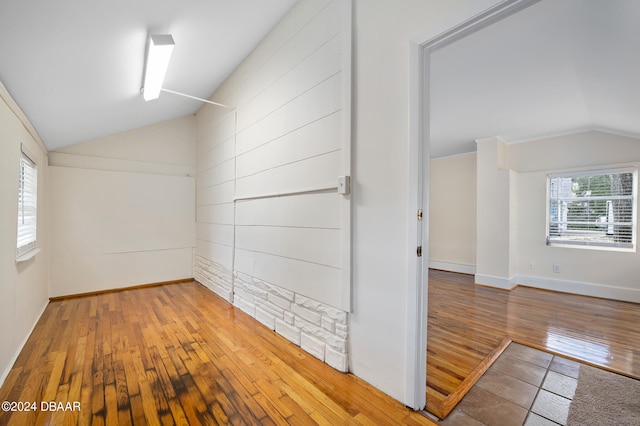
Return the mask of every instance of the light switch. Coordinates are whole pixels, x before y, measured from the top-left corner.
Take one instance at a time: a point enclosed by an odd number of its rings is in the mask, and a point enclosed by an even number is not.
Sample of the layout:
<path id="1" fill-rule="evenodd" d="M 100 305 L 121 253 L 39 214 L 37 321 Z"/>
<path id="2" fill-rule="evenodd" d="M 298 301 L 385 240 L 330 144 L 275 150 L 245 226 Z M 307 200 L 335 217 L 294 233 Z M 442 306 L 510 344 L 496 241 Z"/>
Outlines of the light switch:
<path id="1" fill-rule="evenodd" d="M 350 192 L 350 176 L 340 176 L 338 179 L 338 188 L 337 192 L 340 194 L 349 194 Z"/>

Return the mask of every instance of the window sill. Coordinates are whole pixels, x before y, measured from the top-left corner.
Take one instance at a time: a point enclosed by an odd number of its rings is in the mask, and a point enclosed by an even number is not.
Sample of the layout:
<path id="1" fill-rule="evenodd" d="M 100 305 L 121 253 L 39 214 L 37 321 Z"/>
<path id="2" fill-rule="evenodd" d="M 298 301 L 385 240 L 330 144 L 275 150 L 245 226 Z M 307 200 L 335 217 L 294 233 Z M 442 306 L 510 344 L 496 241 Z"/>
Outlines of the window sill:
<path id="1" fill-rule="evenodd" d="M 615 252 L 628 252 L 635 253 L 636 249 L 635 244 L 631 247 L 602 246 L 596 245 L 569 244 L 558 243 L 549 243 L 546 247 L 554 247 L 576 249 L 595 250 Z"/>
<path id="2" fill-rule="evenodd" d="M 41 250 L 40 248 L 35 248 L 16 258 L 16 263 L 19 263 L 27 261 L 31 259 L 37 255 Z"/>

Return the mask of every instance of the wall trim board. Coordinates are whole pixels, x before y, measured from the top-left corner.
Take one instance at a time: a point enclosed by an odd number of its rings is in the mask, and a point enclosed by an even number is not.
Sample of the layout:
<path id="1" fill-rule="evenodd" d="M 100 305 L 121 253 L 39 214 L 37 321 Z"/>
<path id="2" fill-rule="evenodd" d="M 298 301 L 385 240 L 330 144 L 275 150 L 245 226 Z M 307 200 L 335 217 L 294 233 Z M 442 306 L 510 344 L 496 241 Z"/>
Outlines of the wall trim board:
<path id="1" fill-rule="evenodd" d="M 258 194 L 251 195 L 251 194 L 236 196 L 233 200 L 234 202 L 238 202 L 255 200 L 260 199 L 281 197 L 290 196 L 313 194 L 320 193 L 333 193 L 337 192 L 338 188 L 336 185 L 324 185 L 322 186 L 286 191 Z"/>
<path id="2" fill-rule="evenodd" d="M 567 280 L 520 274 L 516 276 L 518 285 L 566 293 L 623 301 L 627 302 L 640 303 L 640 289 L 635 289 L 618 287 L 601 284 Z"/>
<path id="3" fill-rule="evenodd" d="M 590 132 L 597 132 L 612 135 L 636 139 L 640 139 L 640 135 L 636 133 L 627 131 L 614 129 L 597 126 L 591 126 L 589 127 L 582 127 L 570 129 L 560 132 L 542 135 L 524 139 L 505 142 L 508 145 L 513 145 L 522 143 L 533 142 L 547 139 L 556 138 Z"/>
<path id="4" fill-rule="evenodd" d="M 640 289 L 625 288 L 601 284 L 551 278 L 521 274 L 517 274 L 513 277 L 509 279 L 502 277 L 480 274 L 475 274 L 475 284 L 485 286 L 506 290 L 512 290 L 518 286 L 530 287 L 539 289 L 585 296 L 601 298 L 636 303 L 640 303 Z"/>
<path id="5" fill-rule="evenodd" d="M 501 277 L 483 274 L 479 274 L 475 273 L 475 285 L 481 285 L 506 290 L 510 290 L 514 289 L 517 285 L 517 280 L 518 276 L 516 275 L 510 278 Z"/>
<path id="6" fill-rule="evenodd" d="M 353 56 L 353 0 L 342 0 L 342 17 L 341 30 L 342 44 L 341 48 L 342 58 L 342 108 L 341 113 L 342 127 L 341 152 L 342 158 L 340 170 L 340 176 L 352 176 L 352 157 L 353 109 L 354 89 Z M 353 260 L 352 225 L 351 184 L 349 180 L 347 191 L 341 198 L 342 234 L 342 241 L 340 245 L 342 259 L 345 259 L 342 266 L 342 279 L 345 284 L 343 298 L 348 301 L 348 312 L 353 313 L 353 277 L 352 266 Z"/>
<path id="7" fill-rule="evenodd" d="M 465 274 L 472 275 L 476 275 L 476 266 L 469 264 L 463 264 L 448 262 L 433 260 L 429 260 L 429 268 Z"/>
<path id="8" fill-rule="evenodd" d="M 14 365 L 36 326 L 43 314 L 45 310 L 49 304 L 49 301 L 46 301 L 40 310 L 39 314 L 37 315 L 35 320 L 23 339 L 21 343 L 17 348 L 13 356 L 9 362 L 5 370 L 0 377 L 0 387 L 3 386 L 5 381 Z"/>
<path id="9" fill-rule="evenodd" d="M 185 278 L 181 279 L 159 282 L 150 283 L 130 286 L 118 288 L 107 289 L 83 293 L 79 293 L 61 296 L 50 297 L 49 300 L 51 302 L 59 301 L 69 299 L 92 296 L 110 293 L 154 287 L 166 285 L 180 284 L 195 281 L 195 278 Z"/>
<path id="10" fill-rule="evenodd" d="M 108 171 L 138 173 L 161 175 L 194 177 L 196 174 L 196 169 L 195 165 L 178 165 L 172 164 L 156 163 L 100 157 L 89 156 L 56 152 L 49 152 L 49 166 L 76 168 Z"/>

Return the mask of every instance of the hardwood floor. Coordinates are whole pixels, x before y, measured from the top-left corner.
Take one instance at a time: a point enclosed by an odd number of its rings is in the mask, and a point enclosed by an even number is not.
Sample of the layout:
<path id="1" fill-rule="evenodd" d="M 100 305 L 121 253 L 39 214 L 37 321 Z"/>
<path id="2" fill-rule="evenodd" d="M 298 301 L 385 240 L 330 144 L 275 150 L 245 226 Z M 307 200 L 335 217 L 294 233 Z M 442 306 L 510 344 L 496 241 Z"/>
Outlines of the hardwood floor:
<path id="1" fill-rule="evenodd" d="M 433 424 L 429 419 L 408 409 L 352 375 L 339 373 L 244 314 L 195 282 L 123 291 L 51 302 L 28 341 L 0 390 L 0 401 L 35 402 L 15 408 L 36 408 L 32 411 L 0 412 L 1 425 L 50 424 L 246 424 Z M 472 276 L 430 270 L 427 372 L 427 409 L 440 417 L 449 408 L 452 397 L 464 387 L 490 353 L 495 352 L 505 338 L 634 377 L 640 378 L 640 305 L 519 287 L 509 292 L 474 285 Z"/>
<path id="2" fill-rule="evenodd" d="M 536 348 L 601 367 L 636 378 L 640 378 L 640 305 L 636 304 L 553 292 L 519 286 L 510 292 L 474 285 L 473 276 L 431 270 L 429 274 L 429 298 L 427 350 L 427 410 L 441 418 L 446 416 L 453 407 L 451 397 L 469 384 L 468 379 L 491 353 L 508 339 Z"/>
<path id="3" fill-rule="evenodd" d="M 0 401 L 15 401 L 16 408 L 36 410 L 17 412 L 0 412 L 0 425 L 62 424 L 66 425 L 243 424 L 301 424 L 426 425 L 435 424 L 422 414 L 411 411 L 354 376 L 337 372 L 227 303 L 197 283 L 192 282 L 116 292 L 51 302 L 44 313 L 0 390 Z"/>

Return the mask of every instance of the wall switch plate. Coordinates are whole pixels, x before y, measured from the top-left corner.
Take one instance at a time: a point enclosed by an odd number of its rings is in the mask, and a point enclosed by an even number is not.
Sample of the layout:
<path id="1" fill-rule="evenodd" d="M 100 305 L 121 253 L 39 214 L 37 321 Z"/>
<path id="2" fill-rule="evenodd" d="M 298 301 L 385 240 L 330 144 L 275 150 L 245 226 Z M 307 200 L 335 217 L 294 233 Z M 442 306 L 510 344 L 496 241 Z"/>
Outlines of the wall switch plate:
<path id="1" fill-rule="evenodd" d="M 345 194 L 345 195 L 350 193 L 350 176 L 340 176 L 338 179 L 338 185 L 337 192 L 340 194 Z"/>

